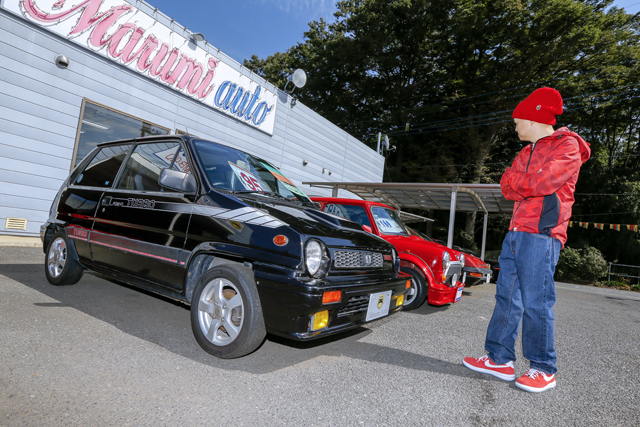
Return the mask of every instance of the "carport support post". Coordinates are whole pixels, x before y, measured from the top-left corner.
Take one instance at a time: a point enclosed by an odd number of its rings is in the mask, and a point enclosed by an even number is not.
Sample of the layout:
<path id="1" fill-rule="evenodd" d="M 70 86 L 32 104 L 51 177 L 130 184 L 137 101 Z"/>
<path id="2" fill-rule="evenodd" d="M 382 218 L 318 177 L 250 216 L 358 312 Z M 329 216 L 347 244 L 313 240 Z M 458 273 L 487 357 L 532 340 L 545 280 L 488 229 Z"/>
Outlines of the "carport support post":
<path id="1" fill-rule="evenodd" d="M 486 237 L 487 229 L 488 217 L 488 213 L 485 212 L 484 216 L 483 227 L 482 243 L 481 250 L 481 258 L 484 262 L 485 255 Z"/>
<path id="2" fill-rule="evenodd" d="M 450 211 L 449 227 L 448 232 L 447 247 L 452 249 L 453 235 L 453 231 L 455 218 L 455 214 L 457 194 L 457 186 L 452 186 L 451 202 Z"/>
<path id="3" fill-rule="evenodd" d="M 339 190 L 337 185 L 334 185 L 333 188 L 332 192 L 332 196 L 333 198 L 337 198 L 338 196 L 338 192 Z"/>

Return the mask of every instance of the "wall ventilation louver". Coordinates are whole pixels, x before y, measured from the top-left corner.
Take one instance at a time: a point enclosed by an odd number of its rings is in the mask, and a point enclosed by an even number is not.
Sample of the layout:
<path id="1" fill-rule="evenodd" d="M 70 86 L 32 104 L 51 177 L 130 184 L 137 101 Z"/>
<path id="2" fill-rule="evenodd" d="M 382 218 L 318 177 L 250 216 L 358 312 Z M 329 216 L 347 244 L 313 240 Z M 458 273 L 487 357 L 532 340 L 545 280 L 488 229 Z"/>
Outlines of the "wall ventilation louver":
<path id="1" fill-rule="evenodd" d="M 5 225 L 5 229 L 10 230 L 26 230 L 27 223 L 27 219 L 23 218 L 7 218 L 6 221 Z"/>

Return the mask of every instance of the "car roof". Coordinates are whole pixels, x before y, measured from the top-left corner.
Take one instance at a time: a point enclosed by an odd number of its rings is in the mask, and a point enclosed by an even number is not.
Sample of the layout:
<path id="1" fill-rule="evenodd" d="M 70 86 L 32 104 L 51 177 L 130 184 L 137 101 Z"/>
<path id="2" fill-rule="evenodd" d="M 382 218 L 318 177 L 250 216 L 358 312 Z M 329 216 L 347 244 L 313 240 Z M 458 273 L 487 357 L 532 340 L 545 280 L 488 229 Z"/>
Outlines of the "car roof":
<path id="1" fill-rule="evenodd" d="M 341 203 L 357 205 L 362 205 L 377 206 L 386 207 L 396 210 L 392 206 L 382 203 L 373 201 L 369 201 L 358 199 L 343 198 L 325 197 L 318 197 L 312 196 L 314 197 L 310 197 L 312 201 L 325 202 Z"/>
<path id="2" fill-rule="evenodd" d="M 142 142 L 149 141 L 157 141 L 158 139 L 167 140 L 181 140 L 186 141 L 186 140 L 194 137 L 186 135 L 151 135 L 153 136 L 138 137 L 134 138 L 103 142 L 97 144 L 97 147 L 101 147 L 114 145 L 118 145 L 128 143 Z"/>

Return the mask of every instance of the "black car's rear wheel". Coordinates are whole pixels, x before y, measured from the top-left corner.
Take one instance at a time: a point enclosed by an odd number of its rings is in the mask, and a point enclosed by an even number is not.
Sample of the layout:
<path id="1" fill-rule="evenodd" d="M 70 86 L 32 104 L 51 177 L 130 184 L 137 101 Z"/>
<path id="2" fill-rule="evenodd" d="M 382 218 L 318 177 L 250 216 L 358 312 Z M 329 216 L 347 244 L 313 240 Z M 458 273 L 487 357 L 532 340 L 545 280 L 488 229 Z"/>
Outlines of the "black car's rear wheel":
<path id="1" fill-rule="evenodd" d="M 403 310 L 412 310 L 421 306 L 424 302 L 427 296 L 428 290 L 428 284 L 421 274 L 411 268 L 403 267 L 402 266 L 401 271 L 412 276 L 411 284 L 409 289 L 405 295 L 405 299 L 403 305 Z"/>
<path id="2" fill-rule="evenodd" d="M 204 350 L 217 357 L 224 358 L 234 358 L 243 356 L 257 349 L 267 335 L 258 293 L 252 275 L 245 269 L 231 265 L 222 265 L 207 271 L 200 279 L 194 291 L 191 306 L 191 322 L 194 335 L 197 341 Z"/>
<path id="3" fill-rule="evenodd" d="M 83 269 L 81 265 L 70 256 L 70 251 L 66 235 L 62 232 L 58 232 L 53 237 L 47 249 L 45 259 L 45 274 L 50 284 L 58 286 L 63 286 L 75 284 L 79 281 L 83 273 Z"/>

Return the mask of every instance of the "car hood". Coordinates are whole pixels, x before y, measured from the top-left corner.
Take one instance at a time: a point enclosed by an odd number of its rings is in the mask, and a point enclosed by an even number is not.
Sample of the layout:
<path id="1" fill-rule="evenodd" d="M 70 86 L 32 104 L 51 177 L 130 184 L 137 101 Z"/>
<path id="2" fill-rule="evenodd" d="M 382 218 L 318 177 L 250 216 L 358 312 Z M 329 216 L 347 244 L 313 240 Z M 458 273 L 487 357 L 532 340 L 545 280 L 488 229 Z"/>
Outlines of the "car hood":
<path id="1" fill-rule="evenodd" d="M 210 193 L 211 199 L 218 199 L 221 206 L 230 209 L 237 209 L 247 205 L 266 213 L 297 233 L 309 237 L 314 237 L 324 242 L 329 247 L 357 247 L 386 252 L 390 251 L 389 244 L 385 240 L 366 232 L 356 223 L 334 215 L 323 212 L 314 207 L 306 206 L 287 201 L 262 197 L 236 197 L 224 194 L 224 199 L 221 199 L 214 194 Z"/>
<path id="2" fill-rule="evenodd" d="M 421 239 L 416 239 L 406 236 L 386 236 L 385 240 L 394 245 L 399 252 L 409 252 L 421 256 L 421 253 L 425 253 L 434 256 L 437 254 L 441 254 L 447 251 L 452 255 L 456 255 L 455 251 L 450 249 L 445 246 L 432 242 Z"/>

